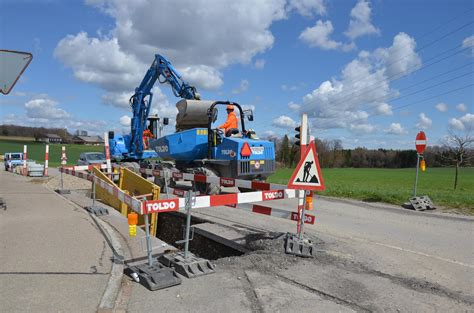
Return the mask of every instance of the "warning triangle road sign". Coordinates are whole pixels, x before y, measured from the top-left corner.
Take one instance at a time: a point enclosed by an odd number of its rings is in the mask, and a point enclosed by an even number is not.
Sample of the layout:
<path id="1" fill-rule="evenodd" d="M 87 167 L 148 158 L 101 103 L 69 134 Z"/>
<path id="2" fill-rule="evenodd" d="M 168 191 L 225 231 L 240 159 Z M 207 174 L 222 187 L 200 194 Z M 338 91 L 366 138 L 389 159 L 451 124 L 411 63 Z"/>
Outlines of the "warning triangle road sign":
<path id="1" fill-rule="evenodd" d="M 319 163 L 316 152 L 316 146 L 313 140 L 309 145 L 305 152 L 304 157 L 301 159 L 292 175 L 287 187 L 293 189 L 314 190 L 325 190 L 324 182 L 322 177 Z"/>

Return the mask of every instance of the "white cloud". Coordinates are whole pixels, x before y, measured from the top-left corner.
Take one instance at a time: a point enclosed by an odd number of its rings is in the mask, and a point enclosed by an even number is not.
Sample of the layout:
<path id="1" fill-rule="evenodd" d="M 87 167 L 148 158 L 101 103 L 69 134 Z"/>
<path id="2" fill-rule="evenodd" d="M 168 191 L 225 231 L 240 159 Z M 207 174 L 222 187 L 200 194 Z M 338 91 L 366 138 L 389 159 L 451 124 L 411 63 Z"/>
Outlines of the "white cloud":
<path id="1" fill-rule="evenodd" d="M 300 34 L 299 39 L 306 43 L 311 47 L 318 47 L 325 50 L 335 50 L 339 49 L 344 51 L 348 51 L 354 48 L 356 46 L 353 44 L 344 44 L 340 42 L 330 39 L 330 37 L 334 29 L 331 21 L 324 22 L 319 19 L 313 27 L 308 27 Z"/>
<path id="2" fill-rule="evenodd" d="M 25 106 L 27 117 L 31 118 L 40 119 L 58 120 L 59 119 L 68 119 L 71 117 L 69 113 L 64 110 L 57 107 L 58 103 L 55 101 L 48 98 L 34 98 L 25 103 Z"/>
<path id="3" fill-rule="evenodd" d="M 108 104 L 120 107 L 129 108 L 130 104 L 129 99 L 130 101 L 130 97 L 134 94 L 131 92 L 106 92 L 106 93 L 102 95 L 101 99 L 104 104 Z"/>
<path id="4" fill-rule="evenodd" d="M 272 124 L 274 126 L 280 128 L 295 128 L 297 125 L 297 123 L 290 117 L 283 115 L 277 118 L 273 119 Z"/>
<path id="5" fill-rule="evenodd" d="M 290 92 L 300 90 L 301 88 L 306 87 L 306 84 L 301 82 L 295 85 L 287 85 L 285 84 L 281 85 L 281 90 L 287 92 L 292 91 Z"/>
<path id="6" fill-rule="evenodd" d="M 289 2 L 288 9 L 290 10 L 294 9 L 301 15 L 307 17 L 313 17 L 314 15 L 315 14 L 320 15 L 324 15 L 326 12 L 326 7 L 324 2 L 326 2 L 323 0 L 290 0 Z"/>
<path id="7" fill-rule="evenodd" d="M 160 117 L 167 117 L 171 119 L 173 124 L 175 118 L 178 111 L 174 104 L 170 104 L 166 96 L 162 93 L 161 89 L 155 87 L 155 88 L 152 89 L 154 95 L 153 98 L 152 108 L 151 109 L 150 114 L 157 115 Z"/>
<path id="8" fill-rule="evenodd" d="M 130 126 L 131 124 L 131 117 L 127 115 L 123 115 L 125 116 L 120 117 L 119 121 L 122 126 Z"/>
<path id="9" fill-rule="evenodd" d="M 446 112 L 448 108 L 447 104 L 443 103 L 437 103 L 439 104 L 435 104 L 437 105 L 435 106 L 438 111 L 441 112 Z"/>
<path id="10" fill-rule="evenodd" d="M 472 36 L 470 36 L 464 39 L 462 43 L 462 48 L 471 48 L 471 55 L 474 56 L 474 35 Z"/>
<path id="11" fill-rule="evenodd" d="M 90 38 L 86 32 L 81 32 L 74 36 L 70 35 L 60 40 L 53 54 L 64 64 L 72 69 L 76 78 L 81 81 L 97 85 L 108 91 L 133 91 L 140 81 L 145 72 L 145 64 L 141 62 L 134 56 L 123 51 L 119 45 L 117 38 Z M 151 64 L 152 54 L 148 58 Z"/>
<path id="12" fill-rule="evenodd" d="M 265 59 L 256 59 L 254 63 L 254 67 L 257 69 L 263 69 L 265 65 Z"/>
<path id="13" fill-rule="evenodd" d="M 232 92 L 234 94 L 239 94 L 248 90 L 249 84 L 248 80 L 244 80 L 246 79 L 242 80 L 241 81 L 239 87 L 233 89 Z"/>
<path id="14" fill-rule="evenodd" d="M 300 104 L 295 103 L 291 101 L 291 102 L 288 103 L 288 108 L 291 110 L 296 111 L 300 110 L 301 106 Z"/>
<path id="15" fill-rule="evenodd" d="M 460 120 L 455 118 L 451 118 L 450 120 L 449 118 L 449 126 L 457 130 L 464 130 L 464 126 L 462 122 Z"/>
<path id="16" fill-rule="evenodd" d="M 385 48 L 379 48 L 372 52 L 364 51 L 342 69 L 341 79 L 334 78 L 323 82 L 315 89 L 303 97 L 300 113 L 308 113 L 310 118 L 318 120 L 316 124 L 318 128 L 349 128 L 351 124 L 357 124 L 364 123 L 368 116 L 366 110 L 374 110 L 377 114 L 392 114 L 391 105 L 384 103 L 399 92 L 390 89 L 390 74 L 397 68 L 407 74 L 414 70 L 414 64 L 421 64 L 420 58 L 415 51 L 416 45 L 413 39 L 404 33 L 400 33 L 394 37 L 392 46 Z M 397 64 L 393 64 L 392 52 L 406 57 Z"/>
<path id="17" fill-rule="evenodd" d="M 458 119 L 452 117 L 449 121 L 449 125 L 454 128 L 458 130 L 473 130 L 474 128 L 474 114 L 472 114 L 468 113 Z"/>
<path id="18" fill-rule="evenodd" d="M 176 2 L 153 0 L 88 0 L 85 2 L 113 18 L 114 28 L 109 31 L 107 36 L 90 36 L 83 32 L 65 37 L 57 44 L 54 55 L 67 67 L 71 68 L 75 77 L 84 82 L 96 85 L 105 90 L 104 100 L 115 105 L 123 105 L 123 100 L 115 101 L 111 93 L 131 93 L 140 82 L 151 63 L 155 54 L 159 53 L 171 60 L 175 68 L 183 74 L 183 78 L 199 88 L 216 89 L 223 85 L 221 70 L 234 63 L 250 64 L 255 56 L 273 47 L 274 37 L 270 29 L 273 22 L 286 18 L 286 0 L 241 1 L 237 2 L 230 0 L 215 1 L 211 4 L 205 0 L 185 0 Z M 263 62 L 259 61 L 255 67 L 264 66 Z M 229 15 L 232 18 L 221 18 Z"/>
<path id="19" fill-rule="evenodd" d="M 420 113 L 419 115 L 419 119 L 417 124 L 415 125 L 420 129 L 425 130 L 429 129 L 432 125 L 432 120 L 425 115 L 425 113 Z"/>
<path id="20" fill-rule="evenodd" d="M 378 105 L 377 104 L 376 111 L 377 113 L 383 115 L 393 115 L 392 106 L 386 103 L 382 103 Z"/>
<path id="21" fill-rule="evenodd" d="M 384 131 L 389 134 L 398 135 L 402 135 L 407 134 L 407 131 L 402 127 L 400 123 L 392 123 L 389 128 L 388 128 Z"/>
<path id="22" fill-rule="evenodd" d="M 388 77 L 395 78 L 412 72 L 421 66 L 421 60 L 416 51 L 416 41 L 405 33 L 401 32 L 395 36 L 391 47 L 387 48 L 380 48 L 375 50 L 374 56 L 386 69 L 386 73 Z"/>
<path id="23" fill-rule="evenodd" d="M 465 104 L 463 103 L 461 103 L 457 105 L 456 108 L 458 111 L 463 112 L 467 111 L 467 108 Z"/>
<path id="24" fill-rule="evenodd" d="M 267 139 L 269 140 L 274 139 L 278 139 L 278 135 L 273 131 L 271 130 L 267 130 L 263 132 L 261 138 Z"/>
<path id="25" fill-rule="evenodd" d="M 352 9 L 350 14 L 351 18 L 348 29 L 345 33 L 349 38 L 353 40 L 359 37 L 364 35 L 375 34 L 379 34 L 380 30 L 374 26 L 371 22 L 371 8 L 368 1 L 364 0 L 359 0 L 355 7 Z"/>
<path id="26" fill-rule="evenodd" d="M 201 87 L 205 89 L 211 90 L 215 90 L 222 86 L 223 82 L 222 78 L 222 74 L 216 69 L 212 67 L 204 65 L 199 65 L 195 66 L 190 66 L 180 69 L 180 73 L 183 75 L 183 79 L 191 85 L 196 86 L 197 88 Z"/>
<path id="27" fill-rule="evenodd" d="M 462 121 L 466 128 L 473 128 L 474 124 L 474 114 L 472 114 L 468 113 L 459 119 Z"/>
<path id="28" fill-rule="evenodd" d="M 355 133 L 365 134 L 372 133 L 376 130 L 376 126 L 369 124 L 351 124 L 349 129 Z"/>
<path id="29" fill-rule="evenodd" d="M 57 107 L 59 106 L 58 102 L 52 99 L 46 94 L 40 94 L 35 96 L 25 103 L 24 107 L 25 111 L 24 114 L 9 114 L 0 118 L 0 123 L 34 127 L 61 128 L 65 128 L 71 133 L 78 129 L 86 130 L 92 133 L 102 134 L 109 128 L 104 120 L 94 120 L 90 119 L 86 120 L 79 119 L 62 109 Z"/>

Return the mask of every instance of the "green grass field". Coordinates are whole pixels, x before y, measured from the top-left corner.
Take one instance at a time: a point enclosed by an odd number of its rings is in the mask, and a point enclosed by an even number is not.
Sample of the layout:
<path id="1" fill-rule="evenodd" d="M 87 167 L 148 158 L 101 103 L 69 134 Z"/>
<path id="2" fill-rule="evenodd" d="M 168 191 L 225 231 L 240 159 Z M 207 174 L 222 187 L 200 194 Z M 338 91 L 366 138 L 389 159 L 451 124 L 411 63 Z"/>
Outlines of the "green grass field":
<path id="1" fill-rule="evenodd" d="M 26 143 L 28 147 L 28 154 L 27 152 L 28 159 L 31 159 L 43 164 L 45 156 L 45 144 L 37 142 L 12 139 L 6 139 L 3 136 L 0 140 L 0 154 L 2 155 L 7 152 L 23 152 L 23 147 Z M 67 163 L 69 165 L 75 165 L 79 157 L 80 153 L 84 152 L 95 151 L 103 152 L 103 146 L 73 145 L 66 145 Z M 56 167 L 60 165 L 61 151 L 62 144 L 49 144 L 49 167 Z"/>
<path id="2" fill-rule="evenodd" d="M 328 196 L 352 198 L 367 201 L 373 201 L 397 204 L 403 204 L 412 196 L 415 177 L 415 169 L 379 169 L 357 168 L 330 168 L 322 170 L 323 179 L 326 187 L 326 191 L 317 193 Z M 460 208 L 465 213 L 474 214 L 474 168 L 462 168 L 460 171 L 457 190 L 453 190 L 454 176 L 454 168 L 428 168 L 424 173 L 420 171 L 417 191 L 417 195 L 428 195 L 435 204 L 451 208 Z M 268 179 L 271 183 L 287 184 L 293 170 L 285 168 L 279 170 Z"/>

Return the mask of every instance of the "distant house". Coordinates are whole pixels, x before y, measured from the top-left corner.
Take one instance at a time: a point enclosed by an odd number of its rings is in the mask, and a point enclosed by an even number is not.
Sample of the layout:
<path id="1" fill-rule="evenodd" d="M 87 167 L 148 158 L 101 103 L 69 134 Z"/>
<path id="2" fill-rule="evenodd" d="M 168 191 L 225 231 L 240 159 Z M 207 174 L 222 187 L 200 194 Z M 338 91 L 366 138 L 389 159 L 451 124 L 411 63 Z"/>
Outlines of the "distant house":
<path id="1" fill-rule="evenodd" d="M 104 144 L 104 140 L 99 136 L 77 136 L 77 135 L 72 138 L 72 142 L 75 144 L 94 145 L 99 145 Z"/>
<path id="2" fill-rule="evenodd" d="M 38 140 L 39 142 L 50 143 L 62 143 L 62 140 L 60 136 L 56 134 L 46 134 L 46 135 L 39 137 Z"/>

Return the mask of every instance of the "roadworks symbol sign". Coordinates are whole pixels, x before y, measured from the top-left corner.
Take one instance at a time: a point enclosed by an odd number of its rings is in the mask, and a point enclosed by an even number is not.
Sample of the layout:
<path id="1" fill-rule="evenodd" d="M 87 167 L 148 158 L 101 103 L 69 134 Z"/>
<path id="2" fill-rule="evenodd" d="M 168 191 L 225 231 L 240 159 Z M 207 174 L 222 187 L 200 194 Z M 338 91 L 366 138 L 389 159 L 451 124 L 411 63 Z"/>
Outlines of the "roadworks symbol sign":
<path id="1" fill-rule="evenodd" d="M 288 184 L 288 188 L 296 189 L 311 190 L 325 190 L 324 182 L 322 177 L 319 163 L 316 152 L 316 147 L 314 141 L 312 141 L 304 153 L 304 157 L 301 159 L 292 175 L 292 176 Z"/>

